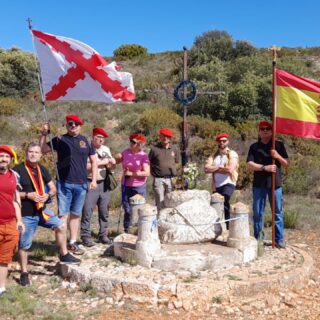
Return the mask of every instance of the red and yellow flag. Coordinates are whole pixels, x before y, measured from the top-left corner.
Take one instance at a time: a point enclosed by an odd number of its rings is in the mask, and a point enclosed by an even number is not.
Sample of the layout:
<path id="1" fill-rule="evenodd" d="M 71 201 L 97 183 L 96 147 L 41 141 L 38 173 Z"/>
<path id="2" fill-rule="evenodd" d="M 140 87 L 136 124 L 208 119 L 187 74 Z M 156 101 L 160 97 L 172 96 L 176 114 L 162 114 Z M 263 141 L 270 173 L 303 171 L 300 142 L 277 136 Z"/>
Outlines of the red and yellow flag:
<path id="1" fill-rule="evenodd" d="M 320 139 L 320 83 L 310 79 L 300 77 L 291 73 L 281 70 L 276 70 L 276 108 L 276 133 L 289 135 L 307 138 Z"/>

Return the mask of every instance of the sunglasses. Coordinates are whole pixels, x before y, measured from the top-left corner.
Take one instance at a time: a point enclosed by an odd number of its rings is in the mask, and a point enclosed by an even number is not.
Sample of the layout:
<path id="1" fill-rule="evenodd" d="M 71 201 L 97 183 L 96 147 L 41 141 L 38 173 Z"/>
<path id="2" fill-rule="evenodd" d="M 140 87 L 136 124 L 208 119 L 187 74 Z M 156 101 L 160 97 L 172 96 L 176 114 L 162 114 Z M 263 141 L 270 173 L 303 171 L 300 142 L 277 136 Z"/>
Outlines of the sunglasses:
<path id="1" fill-rule="evenodd" d="M 263 127 L 265 128 L 260 128 L 260 131 L 269 131 L 272 129 L 269 127 Z"/>
<path id="2" fill-rule="evenodd" d="M 130 140 L 130 143 L 134 145 L 136 144 L 140 145 L 140 143 L 136 141 L 132 140 Z"/>
<path id="3" fill-rule="evenodd" d="M 224 140 L 220 139 L 219 142 L 220 143 L 225 143 L 229 140 L 226 139 L 222 139 Z"/>
<path id="4" fill-rule="evenodd" d="M 74 126 L 80 126 L 80 123 L 71 121 L 67 122 L 67 125 L 71 127 Z"/>

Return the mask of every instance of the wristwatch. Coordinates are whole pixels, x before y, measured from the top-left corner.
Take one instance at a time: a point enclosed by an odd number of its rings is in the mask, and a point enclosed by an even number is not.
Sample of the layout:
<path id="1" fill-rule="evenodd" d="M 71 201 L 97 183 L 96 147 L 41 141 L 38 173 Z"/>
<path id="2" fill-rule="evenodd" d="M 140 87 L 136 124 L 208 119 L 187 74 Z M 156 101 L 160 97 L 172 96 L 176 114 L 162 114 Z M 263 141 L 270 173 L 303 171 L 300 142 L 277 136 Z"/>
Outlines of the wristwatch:
<path id="1" fill-rule="evenodd" d="M 28 199 L 28 192 L 25 192 L 25 198 Z"/>

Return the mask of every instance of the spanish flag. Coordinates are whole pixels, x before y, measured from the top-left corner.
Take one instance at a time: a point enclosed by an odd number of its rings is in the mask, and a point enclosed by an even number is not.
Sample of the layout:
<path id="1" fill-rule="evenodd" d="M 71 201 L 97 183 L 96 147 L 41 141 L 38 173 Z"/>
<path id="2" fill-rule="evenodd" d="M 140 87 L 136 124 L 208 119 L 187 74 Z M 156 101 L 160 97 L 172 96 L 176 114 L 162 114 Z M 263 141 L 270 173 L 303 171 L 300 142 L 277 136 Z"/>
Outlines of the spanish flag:
<path id="1" fill-rule="evenodd" d="M 320 139 L 320 83 L 310 79 L 300 77 L 291 73 L 281 70 L 276 70 L 276 79 L 275 83 L 276 87 L 276 133 L 289 135 L 306 138 Z"/>

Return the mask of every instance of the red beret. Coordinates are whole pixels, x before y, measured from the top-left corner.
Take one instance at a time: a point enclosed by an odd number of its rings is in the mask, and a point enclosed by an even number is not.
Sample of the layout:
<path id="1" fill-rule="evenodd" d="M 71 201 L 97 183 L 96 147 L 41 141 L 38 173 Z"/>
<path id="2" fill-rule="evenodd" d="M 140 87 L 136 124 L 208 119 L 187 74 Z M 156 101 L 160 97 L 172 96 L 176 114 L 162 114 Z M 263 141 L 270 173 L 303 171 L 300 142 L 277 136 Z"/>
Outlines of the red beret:
<path id="1" fill-rule="evenodd" d="M 14 163 L 17 164 L 17 156 L 15 152 L 11 147 L 3 145 L 1 145 L 0 148 L 0 153 L 3 152 L 8 154 L 14 159 Z"/>
<path id="2" fill-rule="evenodd" d="M 92 134 L 93 136 L 100 135 L 104 137 L 108 137 L 108 135 L 104 129 L 100 128 L 94 128 L 92 132 Z"/>
<path id="3" fill-rule="evenodd" d="M 74 121 L 80 124 L 81 125 L 83 125 L 84 122 L 76 115 L 72 114 L 70 114 L 66 116 L 66 121 Z"/>
<path id="4" fill-rule="evenodd" d="M 132 134 L 131 136 L 130 134 L 129 140 L 132 140 L 138 142 L 138 141 L 141 142 L 145 143 L 146 141 L 146 140 L 145 136 L 144 136 L 140 134 Z"/>
<path id="5" fill-rule="evenodd" d="M 159 134 L 167 137 L 173 137 L 174 135 L 174 134 L 170 129 L 166 128 L 162 128 L 159 130 Z"/>
<path id="6" fill-rule="evenodd" d="M 264 128 L 265 127 L 272 128 L 272 124 L 270 122 L 266 121 L 260 121 L 259 124 L 259 128 Z"/>
<path id="7" fill-rule="evenodd" d="M 216 141 L 220 141 L 219 140 L 224 138 L 227 139 L 229 138 L 229 135 L 226 133 L 220 133 L 222 134 L 218 134 L 215 138 Z"/>

